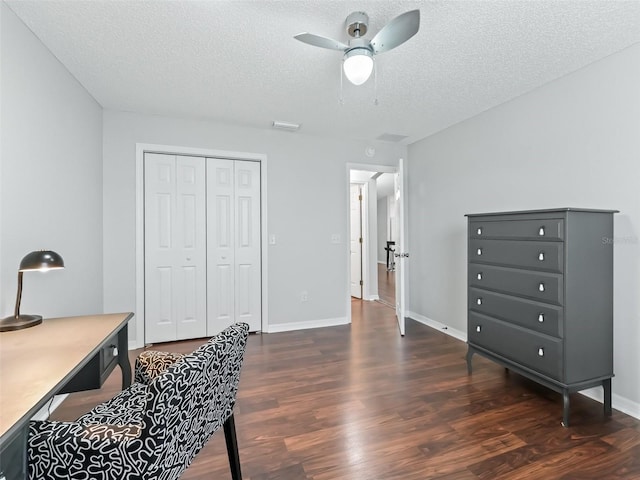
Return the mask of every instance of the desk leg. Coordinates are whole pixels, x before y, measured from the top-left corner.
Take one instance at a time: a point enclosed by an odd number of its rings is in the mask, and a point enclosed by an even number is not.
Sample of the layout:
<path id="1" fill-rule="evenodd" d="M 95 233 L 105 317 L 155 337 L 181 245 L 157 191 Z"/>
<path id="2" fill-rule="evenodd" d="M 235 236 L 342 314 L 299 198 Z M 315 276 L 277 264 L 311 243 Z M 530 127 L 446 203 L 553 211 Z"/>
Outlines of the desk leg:
<path id="1" fill-rule="evenodd" d="M 131 366 L 128 354 L 128 325 L 125 324 L 118 333 L 118 363 L 122 372 L 122 388 L 123 390 L 131 385 Z"/>

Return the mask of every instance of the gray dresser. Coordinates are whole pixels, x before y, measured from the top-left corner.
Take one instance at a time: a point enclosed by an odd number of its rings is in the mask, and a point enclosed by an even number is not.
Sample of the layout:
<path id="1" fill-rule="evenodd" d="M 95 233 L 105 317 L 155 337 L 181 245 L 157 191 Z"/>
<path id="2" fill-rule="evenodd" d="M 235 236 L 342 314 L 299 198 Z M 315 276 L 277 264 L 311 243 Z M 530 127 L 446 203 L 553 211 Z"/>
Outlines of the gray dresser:
<path id="1" fill-rule="evenodd" d="M 611 415 L 611 380 L 613 373 L 613 214 L 618 211 L 563 208 L 546 210 L 476 214 L 468 214 L 468 350 L 466 359 L 469 373 L 472 373 L 472 355 L 478 353 L 563 395 L 563 426 L 569 426 L 569 393 L 600 385 L 604 388 L 604 410 L 606 415 Z"/>

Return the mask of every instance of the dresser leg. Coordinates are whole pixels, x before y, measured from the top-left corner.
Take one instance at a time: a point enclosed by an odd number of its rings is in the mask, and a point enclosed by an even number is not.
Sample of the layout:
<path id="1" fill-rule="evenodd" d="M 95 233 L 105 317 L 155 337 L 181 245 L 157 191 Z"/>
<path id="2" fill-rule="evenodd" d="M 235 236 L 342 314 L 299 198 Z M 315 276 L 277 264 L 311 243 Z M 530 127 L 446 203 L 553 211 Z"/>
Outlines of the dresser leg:
<path id="1" fill-rule="evenodd" d="M 569 417 L 570 401 L 569 392 L 568 390 L 564 390 L 562 394 L 563 394 L 563 415 L 562 426 L 564 427 L 568 427 L 569 425 Z"/>
<path id="2" fill-rule="evenodd" d="M 468 352 L 467 350 L 466 358 L 468 373 L 470 376 L 472 373 L 472 357 L 474 353 L 473 349 L 470 347 L 468 347 Z"/>
<path id="3" fill-rule="evenodd" d="M 604 413 L 607 417 L 612 415 L 612 401 L 611 382 L 611 378 L 608 379 L 603 380 L 602 384 L 604 392 Z"/>

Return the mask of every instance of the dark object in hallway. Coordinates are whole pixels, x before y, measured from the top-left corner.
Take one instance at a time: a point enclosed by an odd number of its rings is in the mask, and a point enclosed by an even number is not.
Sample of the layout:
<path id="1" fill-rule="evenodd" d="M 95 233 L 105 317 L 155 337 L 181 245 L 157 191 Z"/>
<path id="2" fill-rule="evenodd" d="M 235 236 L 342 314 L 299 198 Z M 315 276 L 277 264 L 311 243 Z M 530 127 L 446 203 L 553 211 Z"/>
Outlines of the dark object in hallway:
<path id="1" fill-rule="evenodd" d="M 394 271 L 395 261 L 393 255 L 395 251 L 395 249 L 391 247 L 395 246 L 395 241 L 386 241 L 387 245 L 384 250 L 386 251 L 386 265 L 387 271 Z"/>

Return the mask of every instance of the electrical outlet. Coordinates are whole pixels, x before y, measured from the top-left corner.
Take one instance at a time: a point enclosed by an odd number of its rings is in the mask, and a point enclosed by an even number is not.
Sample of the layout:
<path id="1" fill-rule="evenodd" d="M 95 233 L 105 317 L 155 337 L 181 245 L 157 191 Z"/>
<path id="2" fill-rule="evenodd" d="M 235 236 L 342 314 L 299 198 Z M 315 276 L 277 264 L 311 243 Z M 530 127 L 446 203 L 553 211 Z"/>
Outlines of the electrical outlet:
<path id="1" fill-rule="evenodd" d="M 300 295 L 300 301 L 303 302 L 307 302 L 308 300 L 308 292 L 306 291 L 302 291 Z"/>
<path id="2" fill-rule="evenodd" d="M 269 237 L 269 244 L 272 245 L 276 245 L 276 236 L 275 234 L 271 234 Z"/>
<path id="3" fill-rule="evenodd" d="M 340 234 L 337 234 L 335 233 L 331 235 L 331 243 L 334 244 L 338 244 L 342 241 L 341 240 Z"/>

